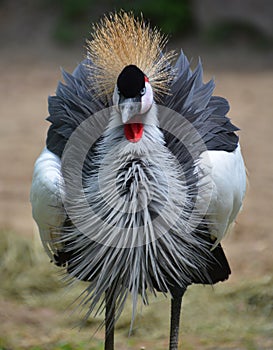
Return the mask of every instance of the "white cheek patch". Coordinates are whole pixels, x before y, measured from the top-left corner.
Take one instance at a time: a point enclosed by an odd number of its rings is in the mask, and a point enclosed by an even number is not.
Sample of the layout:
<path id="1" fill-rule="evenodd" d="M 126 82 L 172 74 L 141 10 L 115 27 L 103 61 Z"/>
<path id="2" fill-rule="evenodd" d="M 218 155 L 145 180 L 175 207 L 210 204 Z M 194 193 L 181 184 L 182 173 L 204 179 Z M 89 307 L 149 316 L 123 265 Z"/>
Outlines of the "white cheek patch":
<path id="1" fill-rule="evenodd" d="M 114 91 L 112 99 L 113 100 L 113 104 L 114 106 L 118 106 L 119 98 L 118 89 L 116 84 Z"/>
<path id="2" fill-rule="evenodd" d="M 153 102 L 153 93 L 152 88 L 149 82 L 145 82 L 146 93 L 142 96 L 141 101 L 141 109 L 140 113 L 143 114 L 147 112 L 151 107 Z"/>

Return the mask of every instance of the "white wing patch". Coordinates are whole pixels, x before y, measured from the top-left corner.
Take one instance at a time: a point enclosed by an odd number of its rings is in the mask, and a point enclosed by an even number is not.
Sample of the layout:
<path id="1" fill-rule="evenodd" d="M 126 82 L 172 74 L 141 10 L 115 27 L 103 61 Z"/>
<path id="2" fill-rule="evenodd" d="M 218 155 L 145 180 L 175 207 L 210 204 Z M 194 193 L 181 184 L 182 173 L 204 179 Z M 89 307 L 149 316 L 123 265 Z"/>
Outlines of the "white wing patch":
<path id="1" fill-rule="evenodd" d="M 202 153 L 200 157 L 200 161 L 196 167 L 196 171 L 207 174 L 199 182 L 200 193 L 197 202 L 197 209 L 201 211 L 207 210 L 207 218 L 210 232 L 216 239 L 214 247 L 219 243 L 227 232 L 229 228 L 234 222 L 241 208 L 246 189 L 246 174 L 244 162 L 241 154 L 240 145 L 233 152 L 219 151 L 207 151 Z"/>
<path id="2" fill-rule="evenodd" d="M 32 215 L 38 226 L 42 242 L 47 253 L 52 260 L 54 254 L 59 247 L 53 242 L 60 241 L 58 230 L 64 223 L 66 216 L 63 206 L 61 192 L 63 189 L 63 179 L 61 171 L 61 162 L 60 158 L 46 148 L 45 148 L 40 155 L 35 163 L 32 183 L 30 195 L 30 199 L 32 206 Z"/>

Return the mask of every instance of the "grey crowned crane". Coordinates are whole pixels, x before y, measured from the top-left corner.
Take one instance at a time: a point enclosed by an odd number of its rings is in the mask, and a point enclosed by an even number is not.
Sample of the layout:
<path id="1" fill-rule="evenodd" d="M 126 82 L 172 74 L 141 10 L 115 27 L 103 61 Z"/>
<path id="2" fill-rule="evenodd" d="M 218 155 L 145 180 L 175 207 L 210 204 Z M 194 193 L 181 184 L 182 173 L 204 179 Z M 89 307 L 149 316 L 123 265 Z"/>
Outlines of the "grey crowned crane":
<path id="1" fill-rule="evenodd" d="M 49 128 L 45 147 L 35 164 L 31 192 L 33 216 L 37 223 L 44 248 L 52 261 L 65 269 L 69 277 L 87 282 L 83 303 L 89 305 L 86 317 L 105 310 L 105 350 L 114 349 L 114 326 L 121 313 L 128 295 L 132 295 L 132 322 L 135 316 L 138 297 L 147 305 L 148 295 L 160 292 L 171 295 L 170 350 L 176 350 L 178 345 L 179 324 L 182 298 L 187 287 L 192 284 L 214 284 L 228 279 L 231 271 L 220 242 L 233 223 L 241 207 L 245 192 L 246 174 L 235 127 L 226 115 L 229 110 L 228 102 L 222 97 L 213 96 L 214 82 L 203 83 L 201 62 L 193 72 L 189 63 L 182 51 L 174 63 L 175 52 L 165 52 L 166 39 L 157 29 L 153 29 L 141 18 L 136 18 L 130 13 L 122 12 L 105 16 L 93 29 L 92 38 L 87 44 L 87 56 L 71 75 L 63 71 L 64 83 L 59 83 L 55 96 L 49 98 Z"/>

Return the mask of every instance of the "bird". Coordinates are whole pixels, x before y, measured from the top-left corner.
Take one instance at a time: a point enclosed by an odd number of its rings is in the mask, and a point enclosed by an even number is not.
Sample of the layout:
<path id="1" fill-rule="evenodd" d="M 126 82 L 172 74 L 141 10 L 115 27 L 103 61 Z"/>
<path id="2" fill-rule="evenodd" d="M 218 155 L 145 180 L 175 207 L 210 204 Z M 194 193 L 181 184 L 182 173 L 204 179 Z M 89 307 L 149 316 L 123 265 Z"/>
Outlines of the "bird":
<path id="1" fill-rule="evenodd" d="M 51 261 L 65 270 L 69 279 L 85 281 L 86 287 L 82 303 L 87 306 L 86 318 L 105 311 L 105 350 L 113 350 L 115 325 L 123 310 L 127 297 L 131 294 L 132 310 L 132 328 L 139 298 L 147 306 L 151 297 L 161 293 L 171 297 L 169 350 L 177 350 L 178 346 L 182 299 L 187 288 L 193 284 L 211 285 L 227 280 L 232 272 L 221 244 L 223 238 L 231 228 L 242 207 L 246 189 L 246 173 L 238 136 L 238 129 L 228 117 L 229 103 L 225 98 L 213 95 L 215 85 L 214 80 L 204 83 L 201 59 L 194 70 L 184 53 L 166 49 L 168 38 L 141 16 L 137 17 L 131 12 L 121 11 L 104 15 L 92 28 L 91 39 L 87 41 L 85 57 L 71 74 L 63 70 L 63 82 L 59 82 L 55 95 L 48 98 L 49 124 L 45 147 L 35 162 L 30 195 L 33 217 L 38 226 L 42 243 Z"/>

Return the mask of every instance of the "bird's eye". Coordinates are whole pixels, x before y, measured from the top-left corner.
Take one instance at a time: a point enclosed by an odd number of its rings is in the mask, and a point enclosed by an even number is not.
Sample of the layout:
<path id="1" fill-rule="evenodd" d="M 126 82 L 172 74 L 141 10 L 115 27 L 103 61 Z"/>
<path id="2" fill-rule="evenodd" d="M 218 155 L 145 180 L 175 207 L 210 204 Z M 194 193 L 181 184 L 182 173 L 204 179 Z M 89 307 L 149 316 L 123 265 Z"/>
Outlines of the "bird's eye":
<path id="1" fill-rule="evenodd" d="M 145 95 L 146 91 L 146 87 L 145 86 L 142 90 L 141 88 L 140 94 L 141 96 Z"/>

